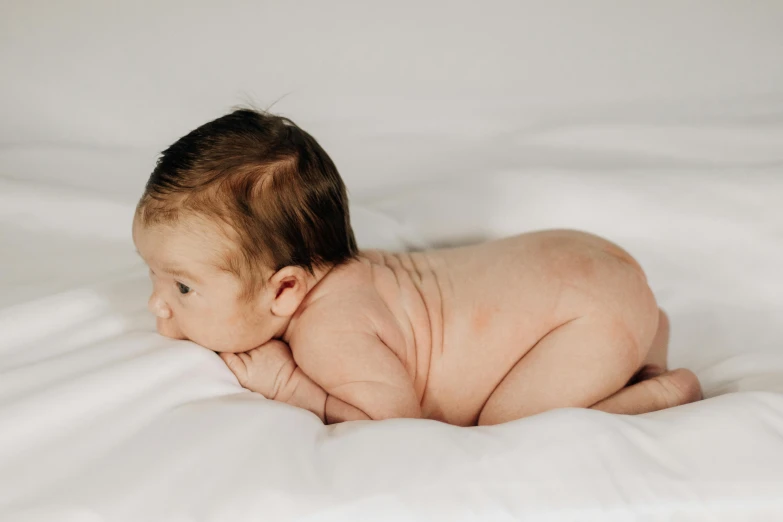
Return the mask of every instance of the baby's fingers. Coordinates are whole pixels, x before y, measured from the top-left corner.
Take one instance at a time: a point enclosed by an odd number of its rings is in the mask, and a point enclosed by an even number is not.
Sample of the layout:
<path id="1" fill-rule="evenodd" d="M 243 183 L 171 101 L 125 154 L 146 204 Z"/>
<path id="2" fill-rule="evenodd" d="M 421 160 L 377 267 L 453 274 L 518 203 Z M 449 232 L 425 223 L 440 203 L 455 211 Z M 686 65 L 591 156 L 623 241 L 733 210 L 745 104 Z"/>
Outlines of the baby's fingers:
<path id="1" fill-rule="evenodd" d="M 246 362 L 238 355 L 245 355 L 245 354 L 223 353 L 219 353 L 221 358 L 236 377 L 240 385 L 245 386 L 248 376 L 248 370 Z"/>
<path id="2" fill-rule="evenodd" d="M 242 387 L 258 393 L 269 399 L 274 399 L 282 385 L 281 377 L 288 375 L 297 367 L 287 344 L 277 341 L 272 341 L 247 352 L 241 353 L 224 353 L 218 354 L 234 374 Z"/>

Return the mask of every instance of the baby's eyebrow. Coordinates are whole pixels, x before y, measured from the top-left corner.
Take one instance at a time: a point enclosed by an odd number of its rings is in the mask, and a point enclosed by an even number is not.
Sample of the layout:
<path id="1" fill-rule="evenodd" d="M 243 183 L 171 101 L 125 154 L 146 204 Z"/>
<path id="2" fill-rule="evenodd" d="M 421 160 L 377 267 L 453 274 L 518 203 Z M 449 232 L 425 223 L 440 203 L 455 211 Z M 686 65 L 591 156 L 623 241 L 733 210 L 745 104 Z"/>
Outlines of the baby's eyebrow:
<path id="1" fill-rule="evenodd" d="M 163 271 L 172 275 L 176 277 L 181 277 L 192 281 L 197 283 L 201 283 L 200 279 L 189 272 L 183 269 L 177 267 L 171 266 L 166 266 L 162 268 Z"/>

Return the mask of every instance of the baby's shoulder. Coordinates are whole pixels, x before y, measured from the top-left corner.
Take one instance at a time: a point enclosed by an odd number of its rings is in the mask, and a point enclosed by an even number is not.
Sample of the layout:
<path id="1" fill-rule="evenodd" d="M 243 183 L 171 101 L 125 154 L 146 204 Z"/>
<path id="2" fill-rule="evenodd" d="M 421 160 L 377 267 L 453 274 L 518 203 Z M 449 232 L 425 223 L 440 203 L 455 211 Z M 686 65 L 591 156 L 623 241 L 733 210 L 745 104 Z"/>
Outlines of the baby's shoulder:
<path id="1" fill-rule="evenodd" d="M 329 331 L 341 331 L 364 328 L 372 324 L 374 312 L 378 306 L 378 295 L 363 267 L 355 265 L 334 270 L 325 277 L 314 290 L 312 295 L 306 298 L 301 309 L 297 314 L 297 329 L 324 334 Z"/>
<path id="2" fill-rule="evenodd" d="M 341 346 L 355 338 L 376 337 L 375 324 L 372 312 L 366 307 L 362 307 L 357 295 L 345 294 L 329 294 L 319 298 L 297 313 L 296 322 L 290 333 L 289 343 L 297 363 L 302 365 L 304 360 L 322 359 L 326 352 L 331 352 L 335 346 Z"/>
<path id="3" fill-rule="evenodd" d="M 398 324 L 388 305 L 387 299 L 379 290 L 374 256 L 383 256 L 379 252 L 373 251 L 369 252 L 371 258 L 367 257 L 367 251 L 363 251 L 358 259 L 332 269 L 319 283 L 305 300 L 297 315 L 292 337 L 303 343 L 311 340 L 338 337 L 342 338 L 353 335 L 377 337 L 383 339 L 395 336 L 390 335 Z"/>

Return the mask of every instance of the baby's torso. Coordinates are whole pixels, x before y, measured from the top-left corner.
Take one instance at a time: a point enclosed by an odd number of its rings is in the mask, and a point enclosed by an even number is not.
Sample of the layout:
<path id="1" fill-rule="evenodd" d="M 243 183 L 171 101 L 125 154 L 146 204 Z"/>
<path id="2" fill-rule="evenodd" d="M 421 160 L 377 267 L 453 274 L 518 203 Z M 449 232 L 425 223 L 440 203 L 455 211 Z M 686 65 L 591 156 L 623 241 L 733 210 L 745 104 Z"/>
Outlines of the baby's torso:
<path id="1" fill-rule="evenodd" d="M 377 334 L 398 357 L 410 375 L 421 402 L 423 416 L 459 425 L 473 425 L 491 392 L 514 365 L 548 332 L 603 302 L 600 294 L 615 291 L 626 273 L 642 271 L 629 255 L 611 243 L 592 235 L 571 231 L 543 231 L 471 246 L 414 253 L 392 253 L 374 250 L 362 252 L 360 258 L 341 268 L 331 281 L 329 291 L 339 293 L 341 286 L 351 286 L 373 295 L 376 305 L 363 308 L 360 320 L 371 321 Z"/>

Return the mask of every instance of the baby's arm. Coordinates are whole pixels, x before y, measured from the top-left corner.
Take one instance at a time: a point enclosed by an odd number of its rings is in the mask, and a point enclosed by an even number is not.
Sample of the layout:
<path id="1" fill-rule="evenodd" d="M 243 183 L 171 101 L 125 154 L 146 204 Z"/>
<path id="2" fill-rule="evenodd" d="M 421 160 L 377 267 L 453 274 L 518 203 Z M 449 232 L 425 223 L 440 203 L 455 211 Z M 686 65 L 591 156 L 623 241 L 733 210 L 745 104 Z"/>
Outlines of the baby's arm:
<path id="1" fill-rule="evenodd" d="M 269 399 L 276 400 L 311 411 L 328 424 L 351 420 L 366 420 L 370 418 L 356 408 L 327 393 L 303 372 L 296 364 L 287 345 L 280 340 L 273 340 L 248 352 L 239 354 L 223 353 L 219 355 L 235 375 L 242 386 Z"/>
<path id="2" fill-rule="evenodd" d="M 394 352 L 375 335 L 369 332 L 358 331 L 337 327 L 332 323 L 331 327 L 317 327 L 292 340 L 292 348 L 297 361 L 304 371 L 330 395 L 374 420 L 393 418 L 420 418 L 422 414 L 419 400 L 415 392 L 411 378 Z"/>

